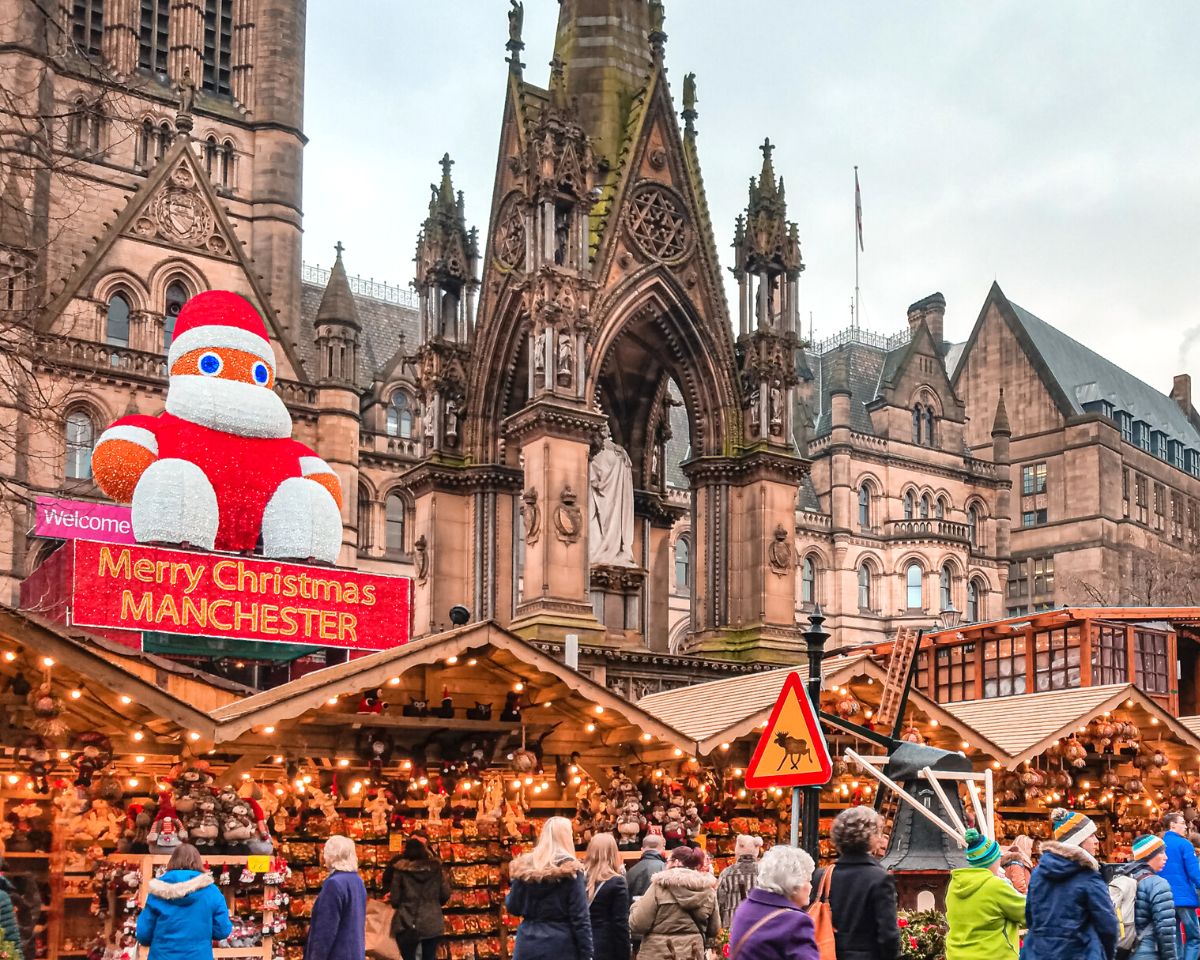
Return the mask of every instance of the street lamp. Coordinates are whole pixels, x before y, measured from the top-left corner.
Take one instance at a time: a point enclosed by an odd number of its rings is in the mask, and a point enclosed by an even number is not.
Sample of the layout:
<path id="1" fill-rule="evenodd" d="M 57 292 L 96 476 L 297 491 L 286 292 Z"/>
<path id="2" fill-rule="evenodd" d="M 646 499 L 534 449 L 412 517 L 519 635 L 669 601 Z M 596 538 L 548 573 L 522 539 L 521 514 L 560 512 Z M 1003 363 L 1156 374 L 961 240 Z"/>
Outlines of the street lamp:
<path id="1" fill-rule="evenodd" d="M 817 722 L 819 723 L 822 681 L 822 662 L 825 656 L 825 648 L 831 634 L 822 627 L 826 617 L 817 603 L 809 617 L 809 629 L 803 633 L 807 644 L 808 670 L 807 694 L 814 710 L 818 713 Z M 803 829 L 801 837 L 804 849 L 816 860 L 819 855 L 819 823 L 821 786 L 813 786 L 804 791 L 799 788 L 793 788 L 792 805 L 791 841 L 793 846 L 797 846 L 800 808 L 803 793 Z"/>
<path id="2" fill-rule="evenodd" d="M 952 629 L 958 626 L 961 621 L 961 613 L 956 609 L 951 601 L 947 607 L 940 612 L 938 619 L 943 629 Z"/>

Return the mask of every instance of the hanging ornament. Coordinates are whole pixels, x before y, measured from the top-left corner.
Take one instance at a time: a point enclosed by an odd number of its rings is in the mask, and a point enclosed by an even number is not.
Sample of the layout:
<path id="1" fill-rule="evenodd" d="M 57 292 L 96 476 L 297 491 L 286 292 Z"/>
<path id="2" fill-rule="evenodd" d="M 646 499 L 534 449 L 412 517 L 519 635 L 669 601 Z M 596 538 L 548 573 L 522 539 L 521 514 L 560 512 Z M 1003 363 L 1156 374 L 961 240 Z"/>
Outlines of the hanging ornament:
<path id="1" fill-rule="evenodd" d="M 24 765 L 26 773 L 34 785 L 34 792 L 41 794 L 49 794 L 49 777 L 56 765 L 56 761 L 48 743 L 43 736 L 35 735 L 26 738 L 21 744 L 18 750 L 18 760 Z"/>
<path id="2" fill-rule="evenodd" d="M 918 744 L 923 744 L 926 742 L 924 737 L 916 726 L 910 725 L 901 732 L 901 739 L 906 742 Z"/>
<path id="3" fill-rule="evenodd" d="M 33 691 L 29 694 L 29 703 L 34 715 L 29 727 L 44 737 L 57 738 L 66 733 L 67 727 L 61 718 L 62 706 L 58 698 L 54 696 L 49 671 L 47 671 L 44 681 Z"/>
<path id="4" fill-rule="evenodd" d="M 1142 780 L 1136 776 L 1130 778 L 1125 781 L 1122 788 L 1127 797 L 1138 797 L 1144 792 L 1144 786 Z"/>
<path id="5" fill-rule="evenodd" d="M 848 719 L 858 714 L 861 710 L 861 706 L 858 700 L 848 692 L 839 697 L 834 704 L 836 713 L 844 719 Z"/>
<path id="6" fill-rule="evenodd" d="M 1086 766 L 1086 760 L 1088 752 L 1084 744 L 1075 738 L 1072 738 L 1063 745 L 1061 752 L 1064 763 L 1068 763 L 1076 769 L 1081 769 Z"/>
<path id="7" fill-rule="evenodd" d="M 76 771 L 75 786 L 90 787 L 95 776 L 106 768 L 113 758 L 113 750 L 111 742 L 107 736 L 95 731 L 90 731 L 74 735 L 69 743 L 73 753 L 69 761 Z"/>

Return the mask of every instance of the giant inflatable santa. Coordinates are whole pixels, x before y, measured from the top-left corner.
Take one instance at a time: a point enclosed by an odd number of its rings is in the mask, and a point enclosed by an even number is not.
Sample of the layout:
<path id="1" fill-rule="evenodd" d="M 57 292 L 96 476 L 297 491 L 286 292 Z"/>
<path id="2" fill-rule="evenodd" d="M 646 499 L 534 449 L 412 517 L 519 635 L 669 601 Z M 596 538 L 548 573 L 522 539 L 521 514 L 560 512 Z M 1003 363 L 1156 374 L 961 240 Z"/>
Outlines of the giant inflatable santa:
<path id="1" fill-rule="evenodd" d="M 156 416 L 131 415 L 114 422 L 100 437 L 92 457 L 95 481 L 113 500 L 132 503 L 133 534 L 138 542 L 178 544 L 227 551 L 253 551 L 261 538 L 263 556 L 336 562 L 342 539 L 340 482 L 327 463 L 291 436 L 292 424 L 288 410 L 275 392 L 275 359 L 263 320 L 251 304 L 236 294 L 213 290 L 192 298 L 179 314 L 168 356 L 169 384 L 164 412 Z"/>

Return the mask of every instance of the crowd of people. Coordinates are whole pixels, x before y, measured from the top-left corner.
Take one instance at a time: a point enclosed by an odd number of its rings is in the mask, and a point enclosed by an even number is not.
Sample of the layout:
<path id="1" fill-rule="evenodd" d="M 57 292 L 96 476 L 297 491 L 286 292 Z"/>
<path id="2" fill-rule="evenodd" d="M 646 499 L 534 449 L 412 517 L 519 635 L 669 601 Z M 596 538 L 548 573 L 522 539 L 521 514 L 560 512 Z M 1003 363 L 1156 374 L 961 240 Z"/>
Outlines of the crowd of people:
<path id="1" fill-rule="evenodd" d="M 518 919 L 513 960 L 706 960 L 725 931 L 724 960 L 899 960 L 902 952 L 895 880 L 878 862 L 886 846 L 883 818 L 867 806 L 841 811 L 830 829 L 837 862 L 819 871 L 806 851 L 780 844 L 761 854 L 762 841 L 746 835 L 736 839 L 735 861 L 716 876 L 705 850 L 687 844 L 666 852 L 661 836 L 646 836 L 641 858 L 626 871 L 611 833 L 593 836 L 582 861 L 576 856 L 570 820 L 556 816 L 546 822 L 533 849 L 511 861 L 507 911 Z M 1200 865 L 1183 814 L 1167 814 L 1161 835 L 1147 834 L 1134 841 L 1131 861 L 1106 870 L 1099 861 L 1095 822 L 1082 813 L 1057 808 L 1051 815 L 1052 839 L 1043 842 L 1036 860 L 1033 840 L 1022 836 L 1006 848 L 976 830 L 966 830 L 966 867 L 952 871 L 945 897 L 945 960 L 1200 960 Z M 137 940 L 149 949 L 149 960 L 212 960 L 212 941 L 229 936 L 230 919 L 225 901 L 195 848 L 185 844 L 174 853 L 166 873 L 153 881 L 137 926 Z M 435 960 L 444 934 L 443 909 L 451 893 L 442 865 L 422 840 L 413 836 L 384 874 L 392 911 L 390 933 L 400 960 Z M 313 907 L 304 960 L 364 960 L 367 896 L 351 839 L 335 835 L 323 847 L 328 875 Z M 0 930 L 14 937 L 12 913 L 0 895 Z"/>

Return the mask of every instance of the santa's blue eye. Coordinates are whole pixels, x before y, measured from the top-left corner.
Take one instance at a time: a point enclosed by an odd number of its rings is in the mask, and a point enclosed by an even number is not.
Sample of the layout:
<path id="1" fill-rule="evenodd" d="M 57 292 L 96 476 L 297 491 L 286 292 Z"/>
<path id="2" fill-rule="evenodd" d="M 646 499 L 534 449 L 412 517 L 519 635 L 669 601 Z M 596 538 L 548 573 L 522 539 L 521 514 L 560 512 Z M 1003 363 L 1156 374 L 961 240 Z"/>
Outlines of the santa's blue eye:
<path id="1" fill-rule="evenodd" d="M 210 352 L 206 352 L 200 357 L 198 363 L 199 368 L 202 373 L 207 376 L 213 376 L 219 373 L 223 366 L 221 358 L 217 354 Z"/>
<path id="2" fill-rule="evenodd" d="M 265 363 L 258 362 L 254 364 L 252 372 L 255 382 L 261 385 L 265 385 L 269 380 L 270 375 L 269 370 Z"/>

